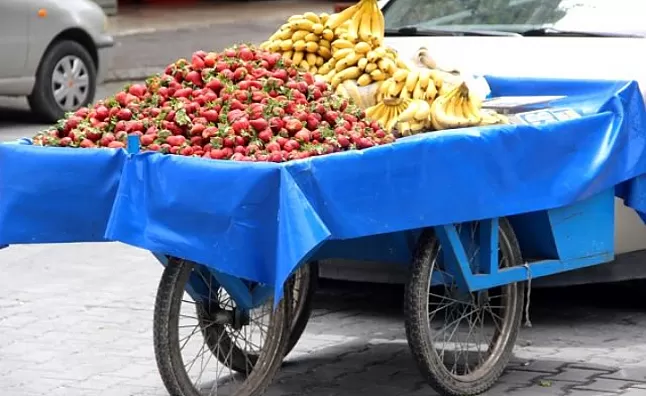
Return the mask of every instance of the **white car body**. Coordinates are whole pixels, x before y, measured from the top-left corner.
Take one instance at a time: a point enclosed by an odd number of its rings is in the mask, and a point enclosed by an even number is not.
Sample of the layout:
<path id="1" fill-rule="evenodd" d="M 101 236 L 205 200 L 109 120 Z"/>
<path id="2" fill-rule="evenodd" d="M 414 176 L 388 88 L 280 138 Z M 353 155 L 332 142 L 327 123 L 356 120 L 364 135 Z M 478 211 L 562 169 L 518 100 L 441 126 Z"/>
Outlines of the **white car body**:
<path id="1" fill-rule="evenodd" d="M 495 75 L 499 76 L 586 79 L 635 80 L 639 82 L 642 94 L 646 99 L 646 67 L 634 57 L 646 50 L 646 38 L 540 37 L 443 36 L 437 37 L 407 36 L 403 37 L 386 37 L 385 44 L 397 50 L 402 58 L 412 60 L 420 47 L 427 47 L 430 56 L 441 66 L 458 70 L 467 75 Z M 616 265 L 606 265 L 548 278 L 542 283 L 554 285 L 588 283 L 646 278 L 646 265 L 637 265 L 645 257 L 640 253 L 646 253 L 646 227 L 635 211 L 625 206 L 622 200 L 615 198 L 615 243 Z M 362 271 L 362 264 L 345 261 L 335 263 L 327 262 L 321 264 L 321 276 L 330 278 L 380 282 L 401 282 L 403 278 L 402 270 L 385 265 L 380 266 L 381 271 Z M 391 0 L 379 1 L 381 9 Z"/>

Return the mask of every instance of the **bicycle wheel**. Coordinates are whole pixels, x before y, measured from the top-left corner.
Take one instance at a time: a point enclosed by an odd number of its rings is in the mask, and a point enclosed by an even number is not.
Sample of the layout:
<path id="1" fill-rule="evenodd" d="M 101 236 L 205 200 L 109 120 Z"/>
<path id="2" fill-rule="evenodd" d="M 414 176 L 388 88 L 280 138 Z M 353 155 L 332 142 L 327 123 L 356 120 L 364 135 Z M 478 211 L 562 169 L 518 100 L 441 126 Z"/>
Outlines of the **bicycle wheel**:
<path id="1" fill-rule="evenodd" d="M 285 353 L 286 356 L 296 345 L 305 329 L 311 315 L 313 295 L 316 289 L 318 273 L 318 267 L 316 263 L 309 263 L 300 267 L 291 278 L 289 283 L 292 290 L 292 310 L 290 314 L 291 330 Z M 260 354 L 259 345 L 248 343 L 242 345 L 235 341 L 238 337 L 232 330 L 230 326 L 214 325 L 208 329 L 215 335 L 208 337 L 208 344 L 213 353 L 220 362 L 229 365 L 232 370 L 241 373 L 250 373 Z M 217 295 L 218 304 L 222 309 L 235 310 L 235 304 L 223 288 L 218 288 Z M 211 319 L 201 310 L 198 314 L 202 321 L 204 328 Z"/>
<path id="2" fill-rule="evenodd" d="M 282 362 L 290 331 L 290 323 L 287 309 L 292 306 L 292 287 L 286 287 L 285 295 L 274 311 L 272 299 L 254 311 L 263 311 L 261 319 L 266 318 L 266 326 L 251 316 L 246 323 L 236 325 L 236 312 L 223 305 L 216 290 L 212 291 L 210 277 L 207 282 L 199 265 L 181 259 L 170 259 L 163 273 L 158 290 L 154 316 L 154 328 L 155 354 L 162 379 L 169 393 L 174 396 L 202 396 L 206 395 L 253 396 L 261 394 L 270 384 Z M 256 355 L 253 364 L 242 364 L 244 372 L 238 373 L 232 369 L 233 350 L 242 350 L 237 345 L 242 336 L 245 343 L 256 346 L 261 353 Z M 209 295 L 200 295 L 199 301 L 195 301 L 185 292 L 190 276 L 199 276 L 207 287 Z M 260 334 L 252 334 L 251 324 L 260 327 Z M 212 337 L 224 337 L 228 338 L 213 342 Z M 244 354 L 236 357 L 244 359 Z"/>
<path id="3" fill-rule="evenodd" d="M 498 288 L 471 293 L 458 291 L 453 281 L 438 287 L 431 287 L 432 273 L 440 271 L 446 280 L 451 278 L 443 263 L 441 247 L 432 230 L 426 230 L 420 238 L 405 295 L 405 326 L 409 345 L 418 366 L 424 377 L 435 390 L 443 395 L 460 396 L 477 395 L 489 389 L 498 379 L 509 361 L 519 330 L 522 314 L 524 283 L 506 285 Z M 512 228 L 506 219 L 499 219 L 499 267 L 522 265 L 520 249 Z M 466 252 L 473 263 L 477 260 L 478 250 L 479 222 L 459 226 Z"/>
<path id="4" fill-rule="evenodd" d="M 285 354 L 288 355 L 297 344 L 305 330 L 311 316 L 313 299 L 315 293 L 318 285 L 318 262 L 312 262 L 304 265 L 296 271 L 293 277 L 293 311 L 291 323 L 291 331 Z"/>

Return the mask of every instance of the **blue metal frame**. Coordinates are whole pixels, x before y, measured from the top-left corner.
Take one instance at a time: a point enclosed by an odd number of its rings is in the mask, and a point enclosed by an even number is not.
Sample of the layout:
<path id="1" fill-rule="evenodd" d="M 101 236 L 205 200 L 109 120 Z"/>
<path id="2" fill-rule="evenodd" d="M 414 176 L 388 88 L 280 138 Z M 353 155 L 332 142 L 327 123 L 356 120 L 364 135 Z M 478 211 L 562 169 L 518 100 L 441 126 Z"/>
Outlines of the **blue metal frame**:
<path id="1" fill-rule="evenodd" d="M 210 299 L 210 295 L 211 291 L 219 287 L 223 287 L 236 304 L 236 307 L 245 312 L 262 305 L 273 295 L 273 288 L 267 285 L 257 285 L 251 290 L 246 282 L 241 279 L 215 270 L 202 265 L 196 264 L 196 269 L 199 274 L 193 273 L 187 285 L 187 292 L 196 302 L 205 298 Z M 168 265 L 169 258 L 163 254 L 152 252 L 153 255 L 164 267 Z"/>
<path id="2" fill-rule="evenodd" d="M 586 200 L 569 206 L 531 214 L 523 215 L 534 221 L 521 221 L 519 242 L 526 245 L 524 252 L 542 252 L 543 259 L 532 261 L 526 265 L 499 269 L 498 247 L 499 243 L 499 219 L 491 219 L 480 221 L 479 241 L 479 251 L 476 257 L 469 257 L 474 246 L 469 246 L 455 225 L 446 225 L 434 227 L 435 233 L 442 247 L 444 263 L 447 274 L 435 272 L 432 278 L 432 284 L 437 285 L 444 284 L 449 279 L 460 289 L 471 292 L 555 274 L 609 262 L 614 259 L 614 192 L 608 190 Z M 528 235 L 522 227 L 523 223 L 536 233 Z M 542 222 L 545 226 L 534 227 Z"/>

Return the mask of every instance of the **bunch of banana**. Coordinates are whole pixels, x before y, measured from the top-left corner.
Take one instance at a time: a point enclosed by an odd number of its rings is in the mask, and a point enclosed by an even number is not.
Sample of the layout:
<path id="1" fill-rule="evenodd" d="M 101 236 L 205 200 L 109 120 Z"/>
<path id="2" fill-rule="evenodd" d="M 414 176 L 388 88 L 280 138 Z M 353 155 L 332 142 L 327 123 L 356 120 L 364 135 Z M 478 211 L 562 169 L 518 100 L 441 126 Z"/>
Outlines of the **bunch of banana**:
<path id="1" fill-rule="evenodd" d="M 422 131 L 430 129 L 431 125 L 430 114 L 430 105 L 426 100 L 420 99 L 414 99 L 409 102 L 408 106 L 399 116 L 396 128 L 402 136 L 408 136 L 422 132 Z"/>
<path id="2" fill-rule="evenodd" d="M 347 30 L 348 38 L 356 40 L 360 40 L 378 46 L 383 42 L 384 36 L 384 16 L 379 8 L 377 0 L 360 0 L 358 3 L 346 9 L 339 13 L 332 15 L 328 20 L 326 26 L 333 30 L 345 23 L 349 23 Z"/>
<path id="3" fill-rule="evenodd" d="M 431 105 L 431 109 L 430 114 L 432 125 L 436 130 L 450 129 L 468 127 L 479 125 L 482 121 L 481 104 L 480 100 L 472 93 L 468 89 L 467 85 L 463 82 L 446 93 L 438 96 Z"/>
<path id="4" fill-rule="evenodd" d="M 397 97 L 406 98 L 419 99 L 424 100 L 430 103 L 434 100 L 437 94 L 437 89 L 432 78 L 432 71 L 427 69 L 416 69 L 410 70 L 402 69 L 398 69 L 389 80 L 385 81 L 380 90 L 379 94 L 379 98 Z"/>
<path id="5" fill-rule="evenodd" d="M 282 53 L 283 58 L 291 60 L 295 65 L 304 71 L 308 71 L 312 73 L 318 73 L 318 68 L 331 58 L 332 54 L 331 42 L 335 39 L 334 33 L 331 29 L 325 28 L 325 23 L 328 21 L 329 15 L 325 13 L 317 14 L 311 12 L 307 12 L 302 15 L 295 15 L 289 18 L 287 23 L 283 24 L 277 32 L 272 35 L 269 39 L 260 45 L 261 48 L 274 52 Z"/>
<path id="6" fill-rule="evenodd" d="M 398 122 L 400 116 L 408 107 L 412 99 L 394 98 L 385 98 L 384 100 L 371 107 L 370 107 L 365 110 L 366 116 L 369 120 L 377 121 L 382 126 L 389 132 L 392 131 Z"/>
<path id="7" fill-rule="evenodd" d="M 384 47 L 378 47 L 373 49 L 368 43 L 361 41 L 355 44 L 347 40 L 338 39 L 332 43 L 333 51 L 332 59 L 325 64 L 319 69 L 319 73 L 325 73 L 327 80 L 335 87 L 344 81 L 351 79 L 356 79 L 359 86 L 363 87 L 371 84 L 374 82 L 384 81 L 391 77 L 397 70 L 397 59 L 395 55 Z"/>

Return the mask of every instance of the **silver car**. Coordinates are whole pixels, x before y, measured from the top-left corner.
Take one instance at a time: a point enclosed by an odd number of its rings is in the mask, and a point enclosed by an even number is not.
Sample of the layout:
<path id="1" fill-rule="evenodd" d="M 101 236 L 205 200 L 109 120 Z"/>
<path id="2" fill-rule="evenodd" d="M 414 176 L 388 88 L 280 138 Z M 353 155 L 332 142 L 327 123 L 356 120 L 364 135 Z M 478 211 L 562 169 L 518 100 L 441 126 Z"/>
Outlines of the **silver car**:
<path id="1" fill-rule="evenodd" d="M 110 60 L 110 51 L 115 42 L 107 32 L 107 17 L 101 8 L 92 0 L 0 0 L 0 96 L 27 96 L 30 107 L 45 121 L 52 122 L 64 116 L 66 112 L 75 110 L 93 101 L 97 85 L 102 81 Z"/>

